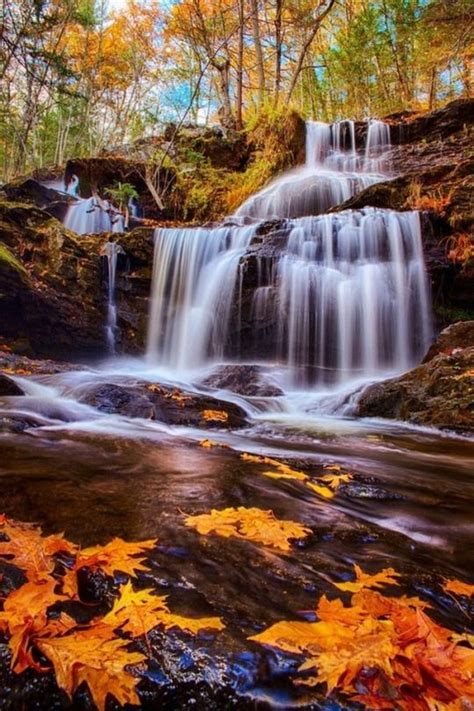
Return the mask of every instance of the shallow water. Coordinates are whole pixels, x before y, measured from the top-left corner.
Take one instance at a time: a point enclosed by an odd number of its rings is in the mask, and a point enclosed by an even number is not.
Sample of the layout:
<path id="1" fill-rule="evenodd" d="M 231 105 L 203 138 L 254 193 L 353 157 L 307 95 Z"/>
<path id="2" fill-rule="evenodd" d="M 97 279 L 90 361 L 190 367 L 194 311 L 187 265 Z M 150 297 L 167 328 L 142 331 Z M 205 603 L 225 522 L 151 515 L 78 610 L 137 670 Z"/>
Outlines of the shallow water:
<path id="1" fill-rule="evenodd" d="M 245 407 L 250 421 L 245 429 L 209 431 L 105 414 L 77 400 L 92 383 L 172 380 L 140 361 L 116 361 L 95 370 L 15 379 L 29 393 L 23 397 L 0 398 L 0 416 L 27 415 L 37 425 L 22 432 L 0 434 L 2 508 L 11 518 L 41 523 L 46 533 L 64 531 L 68 538 L 83 545 L 105 543 L 116 535 L 132 541 L 156 537 L 160 542 L 142 579 L 168 595 L 172 609 L 185 614 L 217 614 L 225 620 L 227 630 L 214 639 L 192 641 L 161 635 L 157 655 L 167 680 L 152 678 L 153 693 L 160 689 L 162 707 L 172 679 L 175 691 L 170 708 L 193 706 L 185 692 L 184 658 L 193 659 L 191 687 L 205 683 L 207 690 L 197 708 L 225 708 L 234 703 L 286 708 L 310 704 L 308 694 L 290 683 L 295 664 L 285 656 L 250 643 L 245 638 L 277 620 L 304 618 L 322 594 L 336 591 L 331 583 L 351 578 L 354 562 L 373 573 L 390 565 L 404 574 L 403 590 L 432 601 L 440 621 L 462 631 L 468 623 L 465 611 L 440 589 L 441 576 L 470 580 L 474 563 L 472 506 L 474 498 L 474 441 L 448 433 L 384 421 L 364 420 L 326 414 L 347 401 L 347 393 L 292 392 L 281 398 L 246 398 L 220 390 L 217 394 Z M 286 553 L 245 541 L 200 536 L 184 525 L 184 514 L 197 514 L 231 506 L 270 508 L 277 517 L 298 521 L 310 527 L 313 533 Z M 284 459 L 315 477 L 324 473 L 323 465 L 336 464 L 355 477 L 330 500 L 321 499 L 295 480 L 273 480 L 262 475 L 262 467 L 240 460 L 242 450 Z M 190 388 L 198 375 L 187 373 L 176 380 Z M 206 438 L 228 446 L 205 449 L 198 442 Z M 350 708 L 320 700 L 323 708 Z M 232 695 L 216 701 L 216 688 Z M 284 375 L 275 369 L 274 382 L 284 382 Z"/>

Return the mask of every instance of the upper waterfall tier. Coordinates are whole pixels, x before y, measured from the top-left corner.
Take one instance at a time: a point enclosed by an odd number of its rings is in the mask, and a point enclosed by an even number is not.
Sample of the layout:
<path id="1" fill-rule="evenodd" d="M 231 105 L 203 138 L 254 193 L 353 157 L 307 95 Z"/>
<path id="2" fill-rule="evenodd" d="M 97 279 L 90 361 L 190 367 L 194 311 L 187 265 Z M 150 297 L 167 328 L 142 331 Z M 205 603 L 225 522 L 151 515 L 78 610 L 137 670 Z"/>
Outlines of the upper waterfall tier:
<path id="1" fill-rule="evenodd" d="M 388 177 L 386 172 L 389 167 L 387 153 L 390 148 L 390 130 L 388 125 L 380 121 L 370 121 L 367 125 L 364 150 L 360 152 L 356 149 L 355 123 L 347 120 L 332 124 L 310 121 L 306 123 L 306 161 L 305 166 L 284 174 L 247 200 L 236 212 L 236 216 L 258 219 L 291 218 L 321 214 L 348 199 L 361 190 Z"/>

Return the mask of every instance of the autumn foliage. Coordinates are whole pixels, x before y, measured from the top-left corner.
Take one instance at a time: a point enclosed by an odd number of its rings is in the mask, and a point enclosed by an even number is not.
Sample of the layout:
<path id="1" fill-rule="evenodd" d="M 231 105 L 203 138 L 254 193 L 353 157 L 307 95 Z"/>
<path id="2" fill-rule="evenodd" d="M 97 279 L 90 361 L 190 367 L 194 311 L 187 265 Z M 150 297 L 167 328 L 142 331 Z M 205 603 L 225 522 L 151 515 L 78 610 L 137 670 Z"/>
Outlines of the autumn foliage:
<path id="1" fill-rule="evenodd" d="M 474 702 L 474 651 L 471 637 L 458 635 L 434 622 L 427 612 L 429 605 L 418 598 L 402 597 L 387 597 L 374 588 L 397 584 L 398 574 L 390 568 L 369 576 L 357 566 L 355 582 L 336 584 L 339 589 L 353 593 L 347 606 L 340 598 L 329 599 L 324 595 L 319 601 L 315 611 L 318 622 L 282 621 L 249 639 L 303 657 L 295 683 L 309 687 L 324 685 L 328 694 L 336 690 L 372 709 L 401 709 L 405 711 L 456 710 L 471 709 Z M 461 587 L 465 595 L 472 586 Z"/>
<path id="2" fill-rule="evenodd" d="M 14 589 L 4 584 L 5 595 L 0 613 L 0 632 L 9 642 L 12 671 L 19 674 L 31 667 L 38 673 L 54 672 L 57 683 L 71 699 L 80 685 L 86 685 L 96 706 L 102 711 L 110 694 L 121 704 L 140 704 L 137 685 L 148 658 L 136 641 L 145 638 L 155 627 L 167 632 L 173 629 L 192 636 L 206 630 L 217 633 L 225 627 L 220 617 L 188 617 L 172 613 L 166 598 L 150 588 L 141 589 L 136 575 L 147 568 L 146 559 L 157 543 L 153 540 L 135 543 L 116 538 L 105 545 L 81 549 L 60 535 L 43 536 L 40 528 L 0 516 L 0 562 L 4 568 L 14 566 L 22 571 L 24 582 Z M 468 711 L 474 703 L 474 636 L 466 632 L 455 632 L 434 621 L 428 602 L 399 594 L 402 575 L 391 567 L 370 574 L 355 564 L 353 580 L 332 583 L 339 596 L 321 596 L 313 613 L 317 621 L 283 620 L 248 638 L 253 642 L 299 657 L 300 663 L 294 681 L 297 686 L 313 689 L 319 699 L 324 692 L 359 702 L 369 709 L 399 709 L 403 711 Z M 186 517 L 183 524 L 203 534 L 242 539 L 288 553 L 294 540 L 305 538 L 312 531 L 298 522 L 279 519 L 270 511 L 239 507 Z M 78 577 L 85 571 L 98 572 L 110 581 L 107 605 L 84 603 Z M 474 585 L 447 578 L 442 583 L 443 592 L 459 604 L 474 595 Z M 291 468 L 275 460 L 254 457 L 256 462 L 291 478 Z M 344 476 L 335 465 L 324 476 L 329 487 L 339 484 L 333 477 Z M 80 622 L 68 612 L 83 608 Z M 296 481 L 305 485 L 307 481 L 295 475 Z M 122 584 L 115 577 L 119 572 Z"/>
<path id="3" fill-rule="evenodd" d="M 196 619 L 172 614 L 166 602 L 166 597 L 156 595 L 152 589 L 135 590 L 131 581 L 121 586 L 109 612 L 92 617 L 88 624 L 79 623 L 61 609 L 63 604 L 72 600 L 80 604 L 77 573 L 84 568 L 112 576 L 117 572 L 124 573 L 133 579 L 137 570 L 143 570 L 146 552 L 155 546 L 154 540 L 130 544 L 117 537 L 105 546 L 96 546 L 81 550 L 61 535 L 43 536 L 39 527 L 11 521 L 3 515 L 0 519 L 0 562 L 13 564 L 22 570 L 26 578 L 25 583 L 7 595 L 0 613 L 0 632 L 7 636 L 12 657 L 11 668 L 18 674 L 31 667 L 42 673 L 54 670 L 58 685 L 71 697 L 81 684 L 86 683 L 94 702 L 99 709 L 105 709 L 107 695 L 111 693 L 119 703 L 140 704 L 136 689 L 138 678 L 130 669 L 145 664 L 146 655 L 130 648 L 130 643 L 158 626 L 165 630 L 176 628 L 193 635 L 204 629 L 219 631 L 225 626 L 218 617 Z"/>

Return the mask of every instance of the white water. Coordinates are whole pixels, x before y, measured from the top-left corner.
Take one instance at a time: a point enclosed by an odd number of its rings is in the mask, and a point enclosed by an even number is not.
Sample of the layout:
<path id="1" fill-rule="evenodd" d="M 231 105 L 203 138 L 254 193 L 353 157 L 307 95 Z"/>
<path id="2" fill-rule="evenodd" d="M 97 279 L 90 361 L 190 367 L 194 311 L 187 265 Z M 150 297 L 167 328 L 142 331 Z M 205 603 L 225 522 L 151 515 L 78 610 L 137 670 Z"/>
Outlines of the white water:
<path id="1" fill-rule="evenodd" d="M 378 121 L 368 123 L 365 152 L 358 153 L 356 149 L 355 125 L 353 121 L 344 121 L 332 124 L 311 121 L 306 123 L 306 159 L 305 166 L 284 174 L 259 192 L 252 196 L 237 210 L 236 215 L 240 217 L 249 217 L 259 219 L 290 218 L 322 214 L 334 206 L 342 203 L 361 190 L 389 177 L 381 172 L 389 167 L 385 155 L 390 147 L 389 126 Z"/>
<path id="2" fill-rule="evenodd" d="M 108 270 L 107 293 L 107 312 L 106 335 L 109 352 L 111 355 L 115 354 L 116 346 L 117 322 L 117 310 L 115 298 L 116 277 L 118 254 L 124 254 L 124 251 L 120 245 L 115 242 L 108 241 L 104 247 L 104 255 L 107 259 Z"/>
<path id="3" fill-rule="evenodd" d="M 252 353 L 265 354 L 267 362 L 280 362 L 286 370 L 286 389 L 336 386 L 405 371 L 418 362 L 426 350 L 431 338 L 430 298 L 423 257 L 419 217 L 415 211 L 402 213 L 374 208 L 323 215 L 302 216 L 310 205 L 341 201 L 369 183 L 385 178 L 371 171 L 388 167 L 389 127 L 378 120 L 368 124 L 364 151 L 356 151 L 354 123 L 346 121 L 331 126 L 314 121 L 307 124 L 306 165 L 302 171 L 290 172 L 241 206 L 234 221 L 252 213 L 263 221 L 271 215 L 297 212 L 297 216 L 281 225 L 283 246 L 270 257 L 256 255 L 257 285 L 252 275 L 253 297 L 250 305 L 243 299 L 248 271 L 242 256 L 251 254 L 258 239 L 258 225 L 193 229 L 161 229 L 156 232 L 152 297 L 148 343 L 148 361 L 183 372 L 230 358 L 250 362 L 252 356 L 236 342 L 242 319 L 254 334 Z M 264 345 L 258 323 L 271 323 Z M 313 186 L 307 195 L 299 192 L 310 174 Z"/>
<path id="4" fill-rule="evenodd" d="M 85 199 L 80 198 L 74 203 L 69 206 L 64 221 L 64 226 L 79 234 L 97 234 L 107 232 L 114 232 L 119 233 L 124 232 L 124 218 L 122 214 L 110 206 L 109 202 L 95 196 Z"/>
<path id="5" fill-rule="evenodd" d="M 152 295 L 147 352 L 150 360 L 173 366 L 178 370 L 195 368 L 204 365 L 210 359 L 223 358 L 229 324 L 230 309 L 236 298 L 237 276 L 240 262 L 256 231 L 256 226 L 222 227 L 212 229 L 198 228 L 156 229 Z"/>

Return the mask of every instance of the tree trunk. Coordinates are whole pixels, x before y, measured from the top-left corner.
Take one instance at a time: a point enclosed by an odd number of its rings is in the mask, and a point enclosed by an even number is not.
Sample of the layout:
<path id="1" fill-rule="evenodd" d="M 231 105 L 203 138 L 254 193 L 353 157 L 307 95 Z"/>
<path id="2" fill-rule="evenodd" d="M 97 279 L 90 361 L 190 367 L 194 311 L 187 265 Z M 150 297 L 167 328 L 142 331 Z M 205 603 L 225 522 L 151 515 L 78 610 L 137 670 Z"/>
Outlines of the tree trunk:
<path id="1" fill-rule="evenodd" d="M 242 110 L 243 106 L 243 71 L 244 49 L 244 13 L 243 0 L 239 0 L 238 6 L 239 18 L 238 48 L 237 63 L 237 80 L 236 103 L 236 126 L 238 130 L 241 130 L 243 126 Z"/>
<path id="2" fill-rule="evenodd" d="M 279 97 L 281 85 L 281 72 L 282 50 L 282 0 L 276 0 L 275 31 L 275 49 L 276 53 L 275 56 L 275 95 L 274 104 L 277 108 L 279 101 Z"/>
<path id="3" fill-rule="evenodd" d="M 251 8 L 252 31 L 256 55 L 256 63 L 258 79 L 258 102 L 259 108 L 262 104 L 264 99 L 265 89 L 265 76 L 263 55 L 260 36 L 258 3 L 258 0 L 250 0 Z"/>

